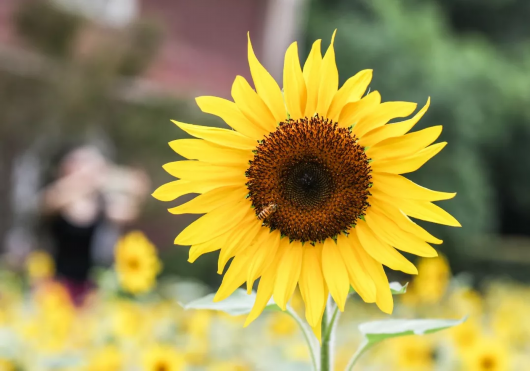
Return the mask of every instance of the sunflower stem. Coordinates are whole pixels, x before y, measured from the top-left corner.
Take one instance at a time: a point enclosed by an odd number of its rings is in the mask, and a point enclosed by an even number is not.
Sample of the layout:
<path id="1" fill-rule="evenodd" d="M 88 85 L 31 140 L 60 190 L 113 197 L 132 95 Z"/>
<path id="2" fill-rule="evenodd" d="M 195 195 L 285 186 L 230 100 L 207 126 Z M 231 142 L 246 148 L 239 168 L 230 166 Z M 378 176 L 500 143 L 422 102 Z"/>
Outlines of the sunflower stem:
<path id="1" fill-rule="evenodd" d="M 329 296 L 323 316 L 321 328 L 321 336 L 322 334 L 320 352 L 320 367 L 319 371 L 331 371 L 333 368 L 333 349 L 336 325 L 338 316 L 338 308 L 331 298 Z"/>
<path id="2" fill-rule="evenodd" d="M 318 351 L 318 342 L 313 333 L 311 329 L 298 315 L 289 304 L 287 307 L 287 313 L 297 322 L 301 329 L 305 339 L 308 345 L 313 366 L 314 370 L 318 371 L 318 364 L 317 357 L 319 356 Z"/>

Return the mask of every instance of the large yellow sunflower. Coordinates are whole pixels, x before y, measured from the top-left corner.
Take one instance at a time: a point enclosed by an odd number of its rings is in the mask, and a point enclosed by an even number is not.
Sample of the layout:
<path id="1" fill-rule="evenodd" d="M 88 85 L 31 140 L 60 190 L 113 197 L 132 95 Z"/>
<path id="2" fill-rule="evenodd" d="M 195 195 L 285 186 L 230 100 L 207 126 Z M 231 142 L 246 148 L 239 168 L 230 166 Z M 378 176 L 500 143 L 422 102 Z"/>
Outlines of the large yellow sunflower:
<path id="1" fill-rule="evenodd" d="M 210 96 L 198 97 L 197 102 L 202 111 L 222 118 L 233 130 L 200 126 L 175 122 L 182 129 L 198 139 L 183 139 L 169 142 L 174 151 L 188 159 L 165 164 L 165 171 L 180 179 L 159 187 L 152 195 L 159 200 L 170 201 L 189 193 L 200 193 L 195 199 L 169 210 L 173 214 L 193 213 L 205 214 L 186 228 L 174 241 L 179 245 L 191 245 L 188 261 L 192 262 L 205 253 L 220 250 L 218 269 L 222 274 L 228 261 L 233 258 L 215 297 L 217 301 L 225 299 L 246 281 L 249 291 L 259 277 L 256 303 L 247 320 L 247 325 L 261 313 L 271 297 L 284 310 L 298 283 L 305 304 L 307 321 L 317 332 L 329 293 L 342 311 L 351 285 L 367 303 L 375 303 L 386 313 L 392 313 L 393 301 L 383 266 L 411 274 L 417 274 L 417 268 L 395 249 L 426 257 L 438 255 L 428 243 L 438 244 L 442 242 L 412 221 L 408 216 L 445 225 L 460 226 L 456 219 L 431 202 L 453 198 L 455 194 L 433 191 L 416 184 L 401 175 L 415 171 L 440 151 L 447 143 L 432 144 L 441 133 L 441 125 L 407 134 L 426 112 L 430 101 L 412 118 L 398 123 L 388 124 L 390 120 L 411 115 L 417 104 L 406 102 L 382 102 L 377 90 L 365 95 L 372 76 L 372 70 L 365 70 L 348 79 L 340 89 L 332 37 L 331 44 L 323 58 L 320 51 L 321 39 L 315 42 L 303 67 L 299 63 L 297 44 L 293 43 L 286 52 L 283 79 L 283 91 L 255 56 L 249 38 L 248 58 L 255 89 L 241 76 L 236 77 L 232 87 L 232 101 Z"/>

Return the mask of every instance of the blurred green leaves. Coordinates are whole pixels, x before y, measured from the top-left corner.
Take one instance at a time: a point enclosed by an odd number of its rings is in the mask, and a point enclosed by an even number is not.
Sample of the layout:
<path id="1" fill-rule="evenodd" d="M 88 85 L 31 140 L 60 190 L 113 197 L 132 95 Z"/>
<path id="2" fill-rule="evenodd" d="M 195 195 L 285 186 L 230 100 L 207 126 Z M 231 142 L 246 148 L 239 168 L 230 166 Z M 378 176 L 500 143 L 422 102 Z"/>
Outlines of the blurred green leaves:
<path id="1" fill-rule="evenodd" d="M 401 100 L 418 102 L 420 109 L 430 95 L 432 102 L 430 109 L 414 130 L 436 125 L 443 125 L 444 129 L 440 139 L 449 143 L 446 149 L 410 178 L 429 188 L 458 193 L 455 199 L 440 204 L 461 222 L 463 229 L 454 229 L 430 225 L 428 229 L 445 241 L 442 250 L 449 254 L 458 271 L 458 261 L 472 255 L 486 255 L 495 242 L 483 243 L 481 236 L 505 232 L 506 224 L 514 226 L 514 214 L 530 219 L 530 193 L 522 191 L 530 187 L 530 172 L 523 172 L 526 143 L 530 140 L 530 112 L 527 108 L 530 103 L 530 76 L 527 72 L 530 62 L 528 40 L 519 38 L 518 54 L 508 54 L 508 49 L 478 34 L 459 34 L 453 29 L 444 3 L 431 1 L 404 1 L 378 0 L 352 3 L 338 0 L 333 3 L 315 1 L 309 18 L 306 51 L 313 40 L 322 38 L 326 49 L 334 28 L 338 30 L 335 46 L 341 81 L 363 69 L 374 68 L 374 78 L 369 88 L 381 91 L 384 101 Z"/>

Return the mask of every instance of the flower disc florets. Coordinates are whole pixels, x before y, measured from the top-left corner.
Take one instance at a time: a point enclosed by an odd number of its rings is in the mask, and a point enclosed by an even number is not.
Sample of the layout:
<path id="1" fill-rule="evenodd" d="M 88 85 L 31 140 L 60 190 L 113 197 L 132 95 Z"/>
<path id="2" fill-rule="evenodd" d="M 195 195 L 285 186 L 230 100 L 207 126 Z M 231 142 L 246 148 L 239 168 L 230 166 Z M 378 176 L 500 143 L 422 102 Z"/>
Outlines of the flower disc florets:
<path id="1" fill-rule="evenodd" d="M 276 130 L 268 135 L 258 146 L 246 174 L 248 181 L 249 196 L 258 216 L 273 230 L 278 230 L 292 240 L 307 241 L 322 241 L 347 231 L 367 209 L 371 178 L 369 161 L 362 146 L 358 145 L 357 138 L 346 128 L 339 128 L 338 124 L 318 116 L 309 118 L 281 122 Z"/>

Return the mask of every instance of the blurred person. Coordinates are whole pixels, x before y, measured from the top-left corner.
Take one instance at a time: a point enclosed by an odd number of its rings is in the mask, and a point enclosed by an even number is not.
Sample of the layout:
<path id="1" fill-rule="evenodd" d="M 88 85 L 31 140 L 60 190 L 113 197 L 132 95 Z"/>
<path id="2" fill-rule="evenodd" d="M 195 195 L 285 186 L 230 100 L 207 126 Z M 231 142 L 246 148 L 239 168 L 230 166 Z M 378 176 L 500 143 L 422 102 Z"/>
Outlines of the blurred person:
<path id="1" fill-rule="evenodd" d="M 57 169 L 53 180 L 42 190 L 40 207 L 44 222 L 45 231 L 50 241 L 56 268 L 56 277 L 66 285 L 75 303 L 80 304 L 90 288 L 89 275 L 95 260 L 103 245 L 107 246 L 107 255 L 112 257 L 112 249 L 123 227 L 130 223 L 138 216 L 141 203 L 147 193 L 149 186 L 147 177 L 141 172 L 113 165 L 94 145 L 84 145 L 76 147 L 62 155 L 57 162 Z"/>

